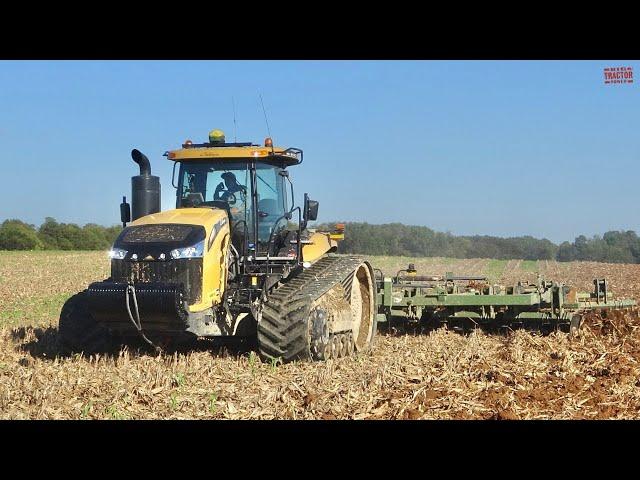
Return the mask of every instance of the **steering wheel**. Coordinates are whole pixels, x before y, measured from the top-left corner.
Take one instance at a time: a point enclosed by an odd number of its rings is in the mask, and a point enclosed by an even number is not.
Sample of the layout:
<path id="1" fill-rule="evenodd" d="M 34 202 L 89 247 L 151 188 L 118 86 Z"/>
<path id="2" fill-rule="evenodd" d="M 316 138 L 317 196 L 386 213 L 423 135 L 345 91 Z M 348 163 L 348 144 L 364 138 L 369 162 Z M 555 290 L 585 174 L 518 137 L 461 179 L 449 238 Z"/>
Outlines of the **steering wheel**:
<path id="1" fill-rule="evenodd" d="M 224 188 L 224 183 L 220 182 L 216 188 L 214 195 L 214 200 L 227 202 L 230 205 L 235 205 L 237 199 L 234 192 L 230 192 L 229 190 Z"/>
<path id="2" fill-rule="evenodd" d="M 222 195 L 226 197 L 223 201 L 227 202 L 230 205 L 236 205 L 234 204 L 238 201 L 237 200 L 235 193 L 224 192 L 226 193 Z"/>

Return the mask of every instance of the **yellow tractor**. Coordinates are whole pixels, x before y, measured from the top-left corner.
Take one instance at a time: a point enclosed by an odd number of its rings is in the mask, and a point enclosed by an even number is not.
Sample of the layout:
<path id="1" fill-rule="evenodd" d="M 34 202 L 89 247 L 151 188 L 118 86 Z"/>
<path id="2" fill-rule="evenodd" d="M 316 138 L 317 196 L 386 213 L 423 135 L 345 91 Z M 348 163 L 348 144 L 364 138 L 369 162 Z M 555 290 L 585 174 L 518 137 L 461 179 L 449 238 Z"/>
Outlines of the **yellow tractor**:
<path id="1" fill-rule="evenodd" d="M 132 177 L 132 205 L 124 199 L 120 207 L 123 229 L 109 253 L 111 260 L 111 278 L 91 284 L 66 302 L 60 314 L 59 335 L 63 346 L 70 350 L 91 353 L 112 349 L 136 336 L 157 348 L 185 338 L 209 337 L 254 340 L 263 358 L 290 361 L 296 359 L 319 360 L 343 356 L 370 348 L 376 333 L 374 275 L 371 265 L 360 256 L 335 255 L 337 243 L 343 236 L 343 228 L 321 233 L 308 227 L 308 222 L 316 220 L 319 204 L 305 194 L 303 206 L 295 206 L 293 185 L 287 168 L 303 163 L 303 151 L 297 148 L 278 148 L 268 137 L 262 145 L 250 143 L 227 143 L 221 130 L 210 132 L 208 142 L 199 144 L 187 141 L 178 149 L 163 154 L 174 163 L 172 184 L 176 189 L 176 209 L 160 212 L 160 180 L 152 175 L 149 159 L 137 150 L 132 150 L 132 159 L 140 166 L 140 175 Z"/>

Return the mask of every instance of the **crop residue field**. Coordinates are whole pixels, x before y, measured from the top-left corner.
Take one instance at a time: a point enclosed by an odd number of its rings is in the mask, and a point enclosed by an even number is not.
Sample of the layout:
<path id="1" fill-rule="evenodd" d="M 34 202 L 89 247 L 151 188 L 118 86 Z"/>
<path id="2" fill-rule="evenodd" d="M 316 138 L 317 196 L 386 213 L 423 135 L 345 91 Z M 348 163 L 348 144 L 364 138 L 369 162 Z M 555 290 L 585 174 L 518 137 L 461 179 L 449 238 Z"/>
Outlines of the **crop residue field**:
<path id="1" fill-rule="evenodd" d="M 374 349 L 370 353 L 319 363 L 270 364 L 261 362 L 253 352 L 239 353 L 212 346 L 208 341 L 199 341 L 192 350 L 157 355 L 127 347 L 115 356 L 57 356 L 57 318 L 64 300 L 93 281 L 108 277 L 108 260 L 103 252 L 0 252 L 0 418 L 240 418 L 355 419 L 540 418 L 640 418 L 640 322 L 635 313 L 602 317 L 592 314 L 578 337 L 560 333 L 544 337 L 519 331 L 507 336 L 491 336 L 480 332 L 465 336 L 441 329 L 427 334 L 401 331 L 379 332 Z M 606 264 L 602 263 L 471 259 L 371 257 L 372 264 L 391 275 L 412 261 L 421 274 L 483 274 L 495 281 L 535 280 L 538 272 L 551 279 L 571 284 L 590 292 L 592 279 L 606 277 L 614 294 L 640 300 L 640 265 Z"/>

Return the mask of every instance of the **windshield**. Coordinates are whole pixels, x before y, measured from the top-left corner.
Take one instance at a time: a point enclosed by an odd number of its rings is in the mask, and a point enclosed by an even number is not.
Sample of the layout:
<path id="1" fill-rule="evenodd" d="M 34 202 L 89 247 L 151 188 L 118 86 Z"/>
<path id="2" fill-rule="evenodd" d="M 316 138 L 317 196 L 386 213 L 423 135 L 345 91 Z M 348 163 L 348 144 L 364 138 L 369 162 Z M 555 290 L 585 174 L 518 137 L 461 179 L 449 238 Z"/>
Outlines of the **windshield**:
<path id="1" fill-rule="evenodd" d="M 218 161 L 181 163 L 177 196 L 177 208 L 207 206 L 222 208 L 229 208 L 233 223 L 237 223 L 239 231 L 246 229 L 251 233 L 254 229 L 254 221 L 252 203 L 251 179 L 252 171 L 249 163 L 223 160 Z M 255 169 L 257 191 L 258 237 L 259 242 L 268 242 L 273 227 L 282 228 L 286 222 L 279 220 L 287 210 L 287 203 L 284 177 L 279 174 L 283 169 L 269 164 L 257 162 Z"/>
<path id="2" fill-rule="evenodd" d="M 219 162 L 215 163 L 203 162 L 181 164 L 177 207 L 224 206 L 219 202 L 223 202 L 229 207 L 233 220 L 244 219 L 250 206 L 248 201 L 250 184 L 249 170 L 246 163 L 232 162 Z"/>

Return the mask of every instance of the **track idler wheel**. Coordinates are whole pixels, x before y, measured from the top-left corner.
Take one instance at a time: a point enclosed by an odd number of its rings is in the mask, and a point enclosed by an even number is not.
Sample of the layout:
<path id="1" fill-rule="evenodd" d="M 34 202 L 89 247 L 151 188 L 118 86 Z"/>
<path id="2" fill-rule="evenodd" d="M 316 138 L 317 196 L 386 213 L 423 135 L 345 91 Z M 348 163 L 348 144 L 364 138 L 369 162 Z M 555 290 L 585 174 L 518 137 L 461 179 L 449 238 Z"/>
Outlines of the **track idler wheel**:
<path id="1" fill-rule="evenodd" d="M 373 345 L 373 341 L 376 333 L 376 321 L 374 300 L 375 296 L 374 285 L 370 267 L 367 263 L 362 263 L 356 270 L 353 277 L 350 302 L 352 317 L 354 321 L 353 335 L 355 350 L 360 351 L 366 351 Z"/>

